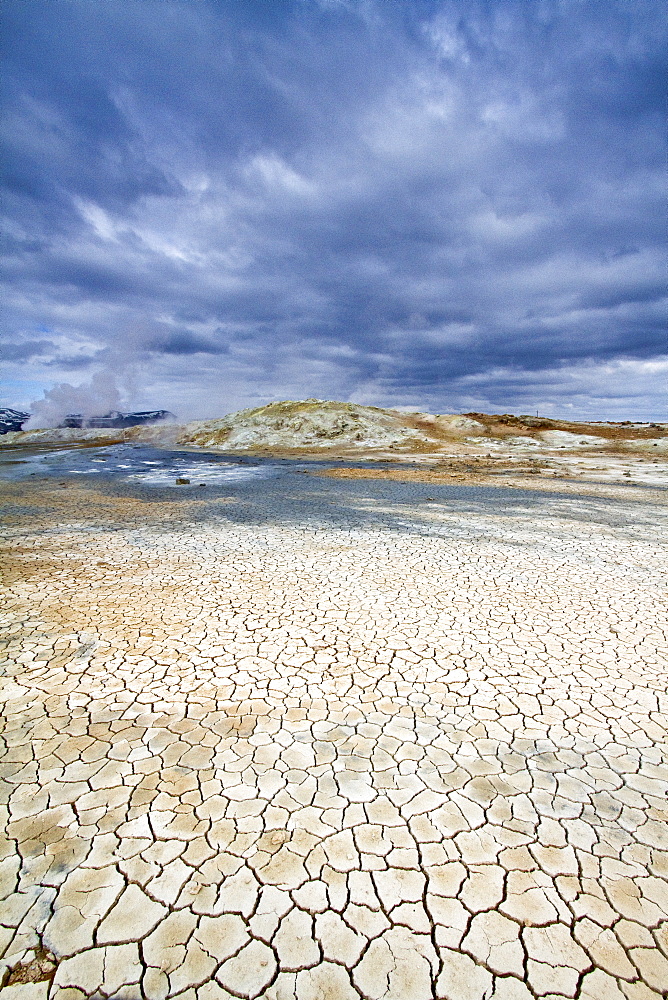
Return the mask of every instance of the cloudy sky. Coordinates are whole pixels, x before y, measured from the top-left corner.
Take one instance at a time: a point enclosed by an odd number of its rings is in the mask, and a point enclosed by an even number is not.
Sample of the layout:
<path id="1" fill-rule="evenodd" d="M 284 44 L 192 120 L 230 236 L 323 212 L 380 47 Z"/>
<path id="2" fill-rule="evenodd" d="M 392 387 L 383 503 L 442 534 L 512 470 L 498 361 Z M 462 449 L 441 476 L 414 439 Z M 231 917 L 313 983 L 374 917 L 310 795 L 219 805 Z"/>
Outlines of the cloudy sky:
<path id="1" fill-rule="evenodd" d="M 664 80 L 667 16 L 657 0 L 103 0 L 3 0 L 4 215 L 3 404 L 23 408 L 64 383 L 94 395 L 100 407 L 168 408 L 185 418 L 212 416 L 275 399 L 317 397 L 446 412 L 481 410 L 599 419 L 666 419 Z"/>

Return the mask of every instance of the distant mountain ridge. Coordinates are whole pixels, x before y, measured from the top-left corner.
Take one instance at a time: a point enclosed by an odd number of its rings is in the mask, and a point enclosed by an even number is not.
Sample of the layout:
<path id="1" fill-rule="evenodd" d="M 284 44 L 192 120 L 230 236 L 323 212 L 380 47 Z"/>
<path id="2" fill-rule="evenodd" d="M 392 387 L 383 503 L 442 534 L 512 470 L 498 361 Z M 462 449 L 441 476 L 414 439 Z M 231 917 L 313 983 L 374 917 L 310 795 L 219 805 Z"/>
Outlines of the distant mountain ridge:
<path id="1" fill-rule="evenodd" d="M 105 415 L 86 417 L 80 413 L 71 413 L 66 415 L 58 428 L 123 428 L 176 419 L 175 415 L 167 410 L 160 410 L 129 412 L 111 411 Z M 0 434 L 21 431 L 23 426 L 31 417 L 30 413 L 9 408 L 0 408 Z"/>
<path id="2" fill-rule="evenodd" d="M 0 407 L 0 434 L 19 431 L 21 430 L 22 426 L 29 418 L 30 414 L 26 412 L 4 407 Z"/>
<path id="3" fill-rule="evenodd" d="M 88 428 L 122 428 L 141 425 L 171 419 L 176 419 L 174 414 L 167 410 L 161 410 L 129 412 L 112 411 L 102 416 L 85 417 L 79 413 L 72 413 L 66 415 L 59 427 Z"/>

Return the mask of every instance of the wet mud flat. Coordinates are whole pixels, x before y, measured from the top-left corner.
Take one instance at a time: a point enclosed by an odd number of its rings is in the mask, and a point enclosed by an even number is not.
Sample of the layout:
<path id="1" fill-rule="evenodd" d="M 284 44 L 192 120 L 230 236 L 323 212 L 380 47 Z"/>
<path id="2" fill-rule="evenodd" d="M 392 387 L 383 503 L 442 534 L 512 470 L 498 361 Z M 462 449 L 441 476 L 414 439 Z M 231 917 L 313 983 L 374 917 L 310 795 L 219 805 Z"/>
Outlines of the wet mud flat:
<path id="1" fill-rule="evenodd" d="M 2 659 L 2 829 L 0 933 L 3 998 L 52 998 L 315 998 L 511 1000 L 570 998 L 643 1000 L 661 996 L 668 980 L 666 509 L 660 491 L 623 490 L 608 496 L 475 485 L 323 477 L 306 462 L 198 466 L 188 485 L 174 486 L 179 466 L 147 453 L 101 450 L 53 459 L 0 476 L 5 538 Z"/>

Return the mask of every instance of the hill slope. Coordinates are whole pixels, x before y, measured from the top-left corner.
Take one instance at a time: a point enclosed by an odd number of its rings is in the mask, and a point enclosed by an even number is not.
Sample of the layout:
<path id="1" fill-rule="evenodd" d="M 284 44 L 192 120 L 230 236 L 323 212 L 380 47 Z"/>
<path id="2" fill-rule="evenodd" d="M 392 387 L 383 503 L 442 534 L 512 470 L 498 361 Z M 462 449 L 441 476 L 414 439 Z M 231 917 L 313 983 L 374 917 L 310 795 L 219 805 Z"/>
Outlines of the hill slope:
<path id="1" fill-rule="evenodd" d="M 309 399 L 301 401 L 282 401 L 240 411 L 215 419 L 178 424 L 157 424 L 118 429 L 59 428 L 10 433 L 0 436 L 0 446 L 100 445 L 124 441 L 144 442 L 167 447 L 187 447 L 260 454 L 322 454 L 364 457 L 364 453 L 390 452 L 398 457 L 449 452 L 462 453 L 500 447 L 511 452 L 586 452 L 622 450 L 665 452 L 668 441 L 668 424 L 579 423 L 524 416 L 482 414 L 438 415 L 417 412 L 409 413 L 352 403 Z"/>
<path id="2" fill-rule="evenodd" d="M 399 446 L 421 449 L 431 441 L 430 436 L 420 427 L 395 411 L 349 403 L 309 399 L 304 401 L 281 401 L 253 409 L 246 409 L 217 420 L 194 422 L 185 426 L 178 438 L 179 443 L 230 450 L 272 450 L 371 449 Z"/>

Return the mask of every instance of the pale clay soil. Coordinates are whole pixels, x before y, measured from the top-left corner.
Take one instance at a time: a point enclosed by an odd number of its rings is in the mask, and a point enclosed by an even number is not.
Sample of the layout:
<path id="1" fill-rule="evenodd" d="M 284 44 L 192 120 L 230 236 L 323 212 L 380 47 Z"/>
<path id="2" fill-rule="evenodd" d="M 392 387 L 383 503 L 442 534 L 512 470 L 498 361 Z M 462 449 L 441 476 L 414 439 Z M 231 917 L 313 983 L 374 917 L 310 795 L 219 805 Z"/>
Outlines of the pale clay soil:
<path id="1" fill-rule="evenodd" d="M 608 487 L 609 520 L 570 517 L 567 508 L 508 514 L 421 506 L 440 533 L 378 526 L 341 528 L 282 523 L 255 525 L 198 517 L 198 507 L 103 498 L 86 488 L 33 486 L 22 494 L 32 513 L 9 519 L 6 528 L 1 822 L 6 837 L 0 863 L 2 1000 L 168 1000 L 294 1000 L 658 1000 L 668 985 L 668 820 L 665 490 Z"/>

